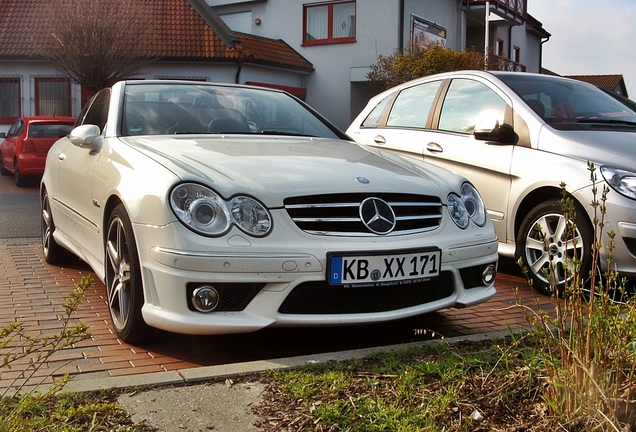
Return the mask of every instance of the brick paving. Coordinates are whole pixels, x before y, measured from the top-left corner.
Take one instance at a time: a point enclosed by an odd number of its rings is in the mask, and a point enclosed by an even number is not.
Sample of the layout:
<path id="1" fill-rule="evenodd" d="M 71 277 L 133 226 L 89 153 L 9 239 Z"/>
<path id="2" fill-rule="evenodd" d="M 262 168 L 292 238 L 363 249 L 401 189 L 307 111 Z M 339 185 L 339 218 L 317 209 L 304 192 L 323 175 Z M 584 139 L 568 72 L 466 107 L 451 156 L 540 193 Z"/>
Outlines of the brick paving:
<path id="1" fill-rule="evenodd" d="M 73 376 L 74 380 L 112 377 L 168 371 L 235 362 L 236 357 L 242 360 L 264 359 L 258 355 L 269 355 L 273 358 L 311 353 L 310 347 L 298 353 L 287 342 L 274 347 L 275 352 L 267 353 L 265 345 L 272 345 L 271 340 L 258 335 L 191 336 L 177 335 L 161 332 L 147 344 L 136 346 L 121 342 L 111 330 L 110 319 L 106 303 L 104 286 L 84 263 L 78 262 L 76 266 L 64 268 L 49 265 L 43 261 L 41 245 L 17 242 L 0 246 L 0 327 L 19 320 L 28 334 L 34 335 L 59 331 L 63 325 L 57 317 L 64 312 L 62 305 L 65 299 L 82 277 L 89 274 L 96 282 L 87 290 L 85 299 L 74 318 L 90 325 L 91 338 L 53 355 L 27 384 L 48 384 L 65 374 Z M 550 299 L 545 296 L 536 297 L 516 268 L 513 262 L 499 263 L 503 270 L 499 273 L 496 284 L 498 294 L 488 302 L 465 309 L 448 309 L 418 318 L 416 325 L 448 337 L 488 333 L 528 327 L 522 308 L 514 307 L 519 298 L 526 305 L 551 309 Z M 0 389 L 20 385 L 25 381 L 24 372 L 28 368 L 29 360 L 25 359 L 0 372 Z M 358 336 L 352 332 L 351 341 L 346 340 L 340 350 L 355 349 Z M 320 337 L 329 338 L 329 330 L 314 334 L 317 342 Z M 12 349 L 24 349 L 15 345 Z"/>

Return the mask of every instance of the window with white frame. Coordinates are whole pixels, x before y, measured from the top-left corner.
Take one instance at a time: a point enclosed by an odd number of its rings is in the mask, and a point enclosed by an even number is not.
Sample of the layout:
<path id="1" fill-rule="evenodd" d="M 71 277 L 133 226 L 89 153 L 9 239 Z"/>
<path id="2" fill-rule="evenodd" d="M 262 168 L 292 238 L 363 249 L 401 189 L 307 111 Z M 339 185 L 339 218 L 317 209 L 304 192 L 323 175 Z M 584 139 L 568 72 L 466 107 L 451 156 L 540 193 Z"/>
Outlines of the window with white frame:
<path id="1" fill-rule="evenodd" d="M 35 115 L 42 115 L 71 116 L 71 83 L 70 79 L 64 78 L 35 78 Z"/>
<path id="2" fill-rule="evenodd" d="M 9 124 L 13 123 L 21 115 L 20 78 L 14 77 L 0 77 L 0 123 Z"/>
<path id="3" fill-rule="evenodd" d="M 356 8 L 356 1 L 338 1 L 340 2 L 321 3 L 304 5 L 304 26 L 303 45 L 339 43 L 355 42 Z"/>
<path id="4" fill-rule="evenodd" d="M 513 56 L 512 60 L 517 63 L 520 63 L 520 48 L 516 46 L 514 46 L 513 51 Z"/>

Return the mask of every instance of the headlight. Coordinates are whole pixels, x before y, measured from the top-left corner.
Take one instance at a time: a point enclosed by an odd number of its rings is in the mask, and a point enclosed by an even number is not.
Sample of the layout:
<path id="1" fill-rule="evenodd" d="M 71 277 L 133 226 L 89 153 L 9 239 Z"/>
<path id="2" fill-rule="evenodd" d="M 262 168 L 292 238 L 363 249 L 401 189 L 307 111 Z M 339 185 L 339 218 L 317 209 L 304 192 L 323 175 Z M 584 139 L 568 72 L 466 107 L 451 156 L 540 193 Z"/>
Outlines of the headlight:
<path id="1" fill-rule="evenodd" d="M 449 194 L 447 201 L 448 209 L 451 217 L 455 224 L 462 229 L 467 228 L 469 223 L 469 216 L 467 211 L 462 202 L 460 197 L 454 194 Z"/>
<path id="2" fill-rule="evenodd" d="M 449 194 L 447 201 L 448 209 L 451 217 L 457 226 L 463 229 L 467 228 L 471 218 L 475 224 L 479 226 L 484 226 L 486 222 L 486 210 L 483 201 L 475 188 L 469 183 L 464 183 L 461 188 L 461 196 L 454 194 Z"/>
<path id="3" fill-rule="evenodd" d="M 219 236 L 225 234 L 233 224 L 252 236 L 265 236 L 271 231 L 271 218 L 269 213 L 262 204 L 252 198 L 244 196 L 235 197 L 230 202 L 226 202 L 220 196 L 210 189 L 200 185 L 191 183 L 187 183 L 176 186 L 170 195 L 170 204 L 177 217 L 188 227 L 201 234 L 211 236 Z"/>
<path id="4" fill-rule="evenodd" d="M 600 170 L 607 183 L 617 192 L 631 199 L 636 199 L 636 173 L 614 168 L 602 166 Z"/>
<path id="5" fill-rule="evenodd" d="M 268 234 L 271 228 L 271 219 L 269 213 L 260 203 L 249 197 L 242 196 L 234 198 L 231 202 L 231 214 L 237 226 L 247 233 L 256 236 L 262 236 Z"/>
<path id="6" fill-rule="evenodd" d="M 461 198 L 472 221 L 479 226 L 484 226 L 486 222 L 486 210 L 482 199 L 475 187 L 468 183 L 463 183 L 461 190 Z"/>

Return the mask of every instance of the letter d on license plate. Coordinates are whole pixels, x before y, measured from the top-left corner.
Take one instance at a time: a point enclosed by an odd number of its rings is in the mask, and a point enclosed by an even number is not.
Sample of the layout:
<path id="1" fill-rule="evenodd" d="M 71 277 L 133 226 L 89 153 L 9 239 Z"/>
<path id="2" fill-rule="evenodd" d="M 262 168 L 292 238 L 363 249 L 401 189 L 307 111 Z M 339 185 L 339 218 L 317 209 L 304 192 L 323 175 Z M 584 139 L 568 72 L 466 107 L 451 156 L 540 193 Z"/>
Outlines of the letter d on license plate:
<path id="1" fill-rule="evenodd" d="M 379 255 L 338 254 L 334 253 L 328 254 L 328 280 L 331 285 L 347 286 L 352 285 L 389 285 L 404 282 L 411 282 L 418 279 L 424 279 L 438 276 L 441 263 L 441 252 L 438 248 L 421 251 L 411 251 Z"/>

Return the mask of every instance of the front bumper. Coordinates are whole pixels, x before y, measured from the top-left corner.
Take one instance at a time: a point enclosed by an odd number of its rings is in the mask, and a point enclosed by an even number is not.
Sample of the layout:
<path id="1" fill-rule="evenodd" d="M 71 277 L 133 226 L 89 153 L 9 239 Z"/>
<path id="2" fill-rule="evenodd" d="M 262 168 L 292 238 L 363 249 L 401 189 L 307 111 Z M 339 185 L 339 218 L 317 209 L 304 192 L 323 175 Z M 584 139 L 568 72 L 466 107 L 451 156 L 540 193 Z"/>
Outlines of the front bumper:
<path id="1" fill-rule="evenodd" d="M 377 238 L 347 239 L 300 234 L 290 239 L 288 233 L 296 230 L 279 230 L 287 233 L 285 238 L 252 239 L 239 234 L 232 234 L 222 239 L 201 238 L 177 224 L 162 228 L 143 226 L 135 226 L 145 292 L 145 303 L 142 309 L 143 317 L 150 326 L 177 333 L 192 334 L 214 334 L 247 333 L 271 326 L 327 326 L 384 322 L 418 315 L 449 307 L 465 307 L 489 300 L 495 293 L 494 283 L 483 284 L 479 275 L 486 267 L 497 263 L 497 240 L 491 231 L 486 233 L 475 227 L 475 239 L 466 244 L 466 235 L 457 236 L 463 243 L 432 244 L 442 250 L 440 276 L 420 283 L 401 286 L 347 288 L 331 287 L 325 280 L 327 253 L 341 250 L 377 251 Z M 222 297 L 242 296 L 246 297 L 228 300 L 223 308 L 207 313 L 198 312 L 189 305 L 188 294 L 194 286 L 203 284 L 217 286 Z M 383 238 L 381 244 L 386 252 L 409 249 L 438 240 L 440 236 L 429 233 L 424 235 Z M 183 239 L 182 244 L 169 248 L 157 245 L 174 243 L 174 239 Z"/>

